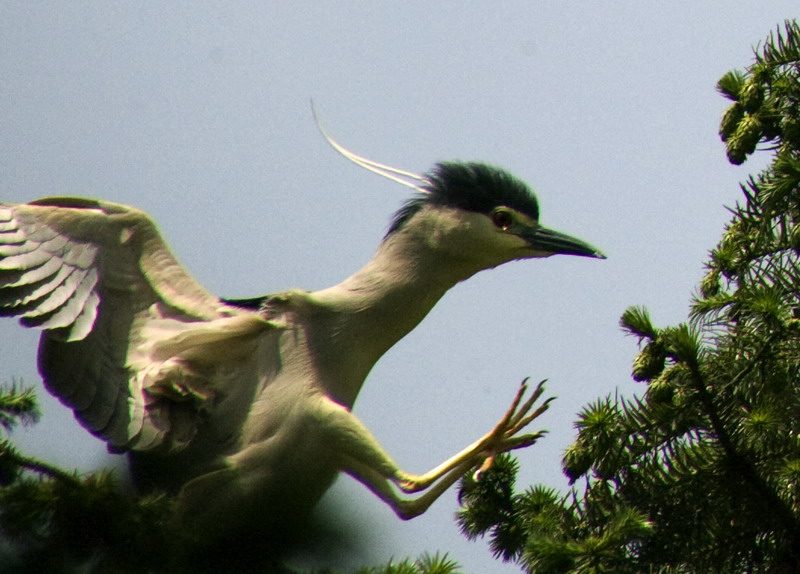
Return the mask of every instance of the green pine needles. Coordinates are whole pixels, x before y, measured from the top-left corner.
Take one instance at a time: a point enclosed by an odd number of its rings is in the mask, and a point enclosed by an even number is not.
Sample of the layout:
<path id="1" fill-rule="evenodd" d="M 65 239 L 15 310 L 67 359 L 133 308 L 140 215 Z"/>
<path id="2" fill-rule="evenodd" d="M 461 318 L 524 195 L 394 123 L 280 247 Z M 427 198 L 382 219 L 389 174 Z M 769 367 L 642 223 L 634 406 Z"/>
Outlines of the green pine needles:
<path id="1" fill-rule="evenodd" d="M 86 571 L 89 566 L 98 572 L 111 567 L 123 572 L 149 572 L 156 565 L 171 564 L 171 539 L 166 528 L 171 514 L 171 501 L 161 496 L 135 497 L 126 492 L 112 475 L 106 472 L 96 472 L 82 477 L 19 453 L 8 440 L 0 440 L 0 572 L 69 572 Z M 33 392 L 15 385 L 0 387 L 0 423 L 9 434 L 17 425 L 35 423 L 40 413 Z"/>

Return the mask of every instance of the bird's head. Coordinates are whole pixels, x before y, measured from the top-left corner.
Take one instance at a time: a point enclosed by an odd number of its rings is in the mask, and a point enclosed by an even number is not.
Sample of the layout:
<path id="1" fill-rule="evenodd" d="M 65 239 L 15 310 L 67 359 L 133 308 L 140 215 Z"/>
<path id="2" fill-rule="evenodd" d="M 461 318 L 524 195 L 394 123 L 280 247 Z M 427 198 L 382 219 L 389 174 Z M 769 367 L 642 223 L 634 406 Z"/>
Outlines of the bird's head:
<path id="1" fill-rule="evenodd" d="M 386 235 L 418 229 L 451 254 L 486 260 L 485 266 L 497 265 L 511 260 L 544 257 L 559 254 L 606 258 L 598 249 L 579 239 L 548 228 L 539 224 L 539 207 L 536 197 L 527 185 L 503 169 L 481 163 L 452 163 L 438 163 L 431 172 L 416 179 L 418 193 L 397 212 Z"/>
<path id="2" fill-rule="evenodd" d="M 453 258 L 468 260 L 479 268 L 493 267 L 512 260 L 547 257 L 558 254 L 590 257 L 604 259 L 604 255 L 595 247 L 579 239 L 539 224 L 539 207 L 535 195 L 527 185 L 503 169 L 481 163 L 450 162 L 437 164 L 428 174 L 420 175 L 379 163 L 353 153 L 334 141 L 322 127 L 312 105 L 317 125 L 329 144 L 348 159 L 368 170 L 414 189 L 417 193 L 394 215 L 386 239 L 398 234 L 414 235 Z"/>

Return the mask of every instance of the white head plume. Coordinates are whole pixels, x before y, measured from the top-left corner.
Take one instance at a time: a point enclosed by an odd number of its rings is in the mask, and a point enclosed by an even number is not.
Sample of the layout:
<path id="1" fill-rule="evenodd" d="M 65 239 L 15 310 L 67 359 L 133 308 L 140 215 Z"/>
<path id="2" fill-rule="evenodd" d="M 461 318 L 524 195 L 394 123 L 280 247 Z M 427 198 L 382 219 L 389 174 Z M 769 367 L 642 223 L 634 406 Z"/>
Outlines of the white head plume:
<path id="1" fill-rule="evenodd" d="M 322 135 L 331 146 L 344 157 L 365 169 L 423 193 L 428 193 L 428 190 L 422 185 L 429 184 L 429 179 L 414 173 L 377 162 L 361 156 L 354 153 L 345 148 L 330 136 L 324 128 L 320 120 L 312 99 L 311 104 L 312 113 L 317 127 Z"/>

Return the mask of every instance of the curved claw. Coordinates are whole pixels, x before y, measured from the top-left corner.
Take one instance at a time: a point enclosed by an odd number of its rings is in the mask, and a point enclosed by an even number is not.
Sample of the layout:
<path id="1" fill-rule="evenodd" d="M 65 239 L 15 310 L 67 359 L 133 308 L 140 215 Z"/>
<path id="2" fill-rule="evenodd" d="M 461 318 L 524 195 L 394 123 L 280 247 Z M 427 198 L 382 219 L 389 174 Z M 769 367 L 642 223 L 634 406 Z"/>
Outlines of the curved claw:
<path id="1" fill-rule="evenodd" d="M 428 484 L 424 484 L 419 480 L 414 477 L 408 476 L 408 477 L 401 479 L 396 482 L 398 488 L 402 491 L 406 493 L 415 493 L 425 489 Z"/>
<path id="2" fill-rule="evenodd" d="M 473 474 L 473 478 L 476 482 L 480 480 L 483 473 L 488 470 L 494 465 L 495 455 L 489 455 L 484 461 L 481 465 Z"/>

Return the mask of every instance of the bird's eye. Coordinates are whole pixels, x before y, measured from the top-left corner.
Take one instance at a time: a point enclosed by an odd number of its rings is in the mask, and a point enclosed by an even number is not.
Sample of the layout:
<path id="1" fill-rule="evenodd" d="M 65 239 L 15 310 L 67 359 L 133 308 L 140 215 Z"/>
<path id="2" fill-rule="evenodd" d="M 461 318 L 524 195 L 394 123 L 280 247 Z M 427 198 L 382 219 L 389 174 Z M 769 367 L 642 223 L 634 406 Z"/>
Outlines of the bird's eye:
<path id="1" fill-rule="evenodd" d="M 504 230 L 508 230 L 514 222 L 512 215 L 508 211 L 502 210 L 498 210 L 492 213 L 492 221 L 494 225 L 500 229 Z"/>

